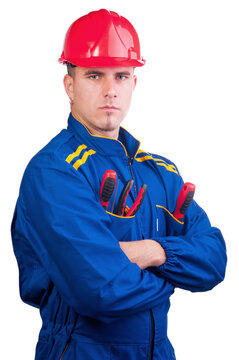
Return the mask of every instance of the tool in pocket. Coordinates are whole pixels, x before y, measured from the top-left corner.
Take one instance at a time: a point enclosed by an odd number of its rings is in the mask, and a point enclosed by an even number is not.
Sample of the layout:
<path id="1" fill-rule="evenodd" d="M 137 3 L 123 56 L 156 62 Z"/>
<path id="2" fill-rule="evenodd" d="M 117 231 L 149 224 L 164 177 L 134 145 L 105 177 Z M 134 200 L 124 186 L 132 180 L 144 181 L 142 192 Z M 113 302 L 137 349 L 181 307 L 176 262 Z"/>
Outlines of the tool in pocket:
<path id="1" fill-rule="evenodd" d="M 176 208 L 175 212 L 173 213 L 174 217 L 178 220 L 182 220 L 186 211 L 190 205 L 193 199 L 195 191 L 195 185 L 191 183 L 187 182 L 182 187 L 178 196 Z"/>
<path id="2" fill-rule="evenodd" d="M 135 180 L 129 179 L 125 185 L 119 197 L 119 198 L 116 210 L 116 215 L 120 216 L 134 216 L 139 209 L 144 199 L 147 188 L 147 184 L 143 184 L 140 189 L 139 193 L 135 201 L 130 209 L 128 210 L 126 215 L 125 214 L 126 201 Z M 117 175 L 115 171 L 111 170 L 107 170 L 104 175 L 101 184 L 100 191 L 100 195 L 101 203 L 105 210 L 108 210 L 109 201 L 114 191 L 116 180 Z"/>
<path id="3" fill-rule="evenodd" d="M 108 211 L 108 207 L 110 199 L 114 191 L 116 180 L 117 175 L 115 171 L 111 170 L 106 170 L 101 183 L 100 191 L 100 195 L 101 203 L 104 209 Z"/>

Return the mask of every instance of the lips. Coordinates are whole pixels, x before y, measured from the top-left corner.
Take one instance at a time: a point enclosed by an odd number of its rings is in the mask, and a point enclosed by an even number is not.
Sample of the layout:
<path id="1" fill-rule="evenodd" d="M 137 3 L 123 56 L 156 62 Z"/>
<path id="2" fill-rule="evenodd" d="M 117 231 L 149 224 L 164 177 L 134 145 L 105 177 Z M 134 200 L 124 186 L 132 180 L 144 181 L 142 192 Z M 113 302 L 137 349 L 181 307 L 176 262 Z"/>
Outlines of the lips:
<path id="1" fill-rule="evenodd" d="M 119 110 L 119 108 L 115 106 L 106 105 L 99 108 L 103 110 L 109 110 L 107 111 L 114 110 Z"/>

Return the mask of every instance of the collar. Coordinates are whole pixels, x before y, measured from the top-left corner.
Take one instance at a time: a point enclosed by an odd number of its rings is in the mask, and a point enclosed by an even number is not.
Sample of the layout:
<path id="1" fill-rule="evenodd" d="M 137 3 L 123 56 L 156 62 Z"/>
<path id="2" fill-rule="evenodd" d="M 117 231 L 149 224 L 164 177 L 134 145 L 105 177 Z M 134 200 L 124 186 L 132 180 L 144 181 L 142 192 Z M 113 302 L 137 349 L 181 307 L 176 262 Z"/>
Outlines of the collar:
<path id="1" fill-rule="evenodd" d="M 92 148 L 105 155 L 126 156 L 133 159 L 136 155 L 140 146 L 140 142 L 136 139 L 127 131 L 124 128 L 120 127 L 118 140 L 106 137 L 91 134 L 82 122 L 77 119 L 70 113 L 68 120 L 68 129 L 79 141 L 88 145 Z"/>

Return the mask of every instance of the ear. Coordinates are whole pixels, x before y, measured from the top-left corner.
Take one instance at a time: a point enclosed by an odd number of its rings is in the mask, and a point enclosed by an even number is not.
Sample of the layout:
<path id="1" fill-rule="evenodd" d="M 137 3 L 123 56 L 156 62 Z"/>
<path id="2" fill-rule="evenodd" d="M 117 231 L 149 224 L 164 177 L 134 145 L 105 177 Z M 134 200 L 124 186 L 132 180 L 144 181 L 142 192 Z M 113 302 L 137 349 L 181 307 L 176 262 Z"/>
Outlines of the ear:
<path id="1" fill-rule="evenodd" d="M 65 89 L 66 92 L 70 100 L 71 103 L 74 99 L 73 98 L 73 83 L 74 81 L 72 77 L 68 74 L 67 73 L 64 77 L 63 81 Z"/>

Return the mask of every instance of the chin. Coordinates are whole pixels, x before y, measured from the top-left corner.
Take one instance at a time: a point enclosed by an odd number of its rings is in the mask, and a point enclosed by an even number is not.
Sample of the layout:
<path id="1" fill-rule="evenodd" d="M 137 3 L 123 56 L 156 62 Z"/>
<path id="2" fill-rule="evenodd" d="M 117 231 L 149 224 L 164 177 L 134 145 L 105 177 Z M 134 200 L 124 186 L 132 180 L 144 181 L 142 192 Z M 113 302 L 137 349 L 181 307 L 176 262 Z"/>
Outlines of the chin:
<path id="1" fill-rule="evenodd" d="M 121 121 L 117 119 L 116 119 L 110 114 L 112 116 L 108 116 L 106 120 L 105 118 L 99 125 L 99 129 L 100 127 L 102 131 L 113 131 L 119 128 Z"/>

